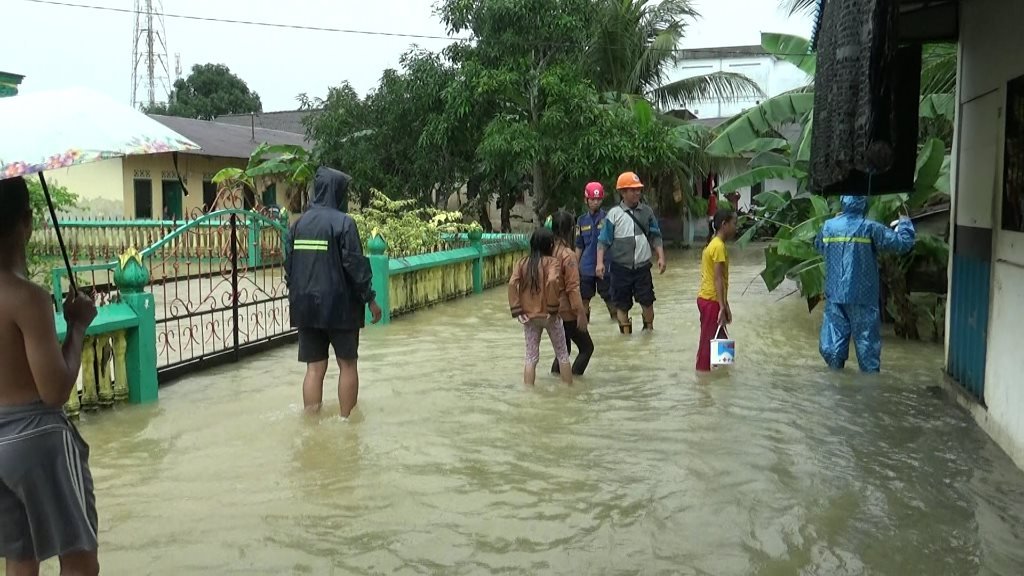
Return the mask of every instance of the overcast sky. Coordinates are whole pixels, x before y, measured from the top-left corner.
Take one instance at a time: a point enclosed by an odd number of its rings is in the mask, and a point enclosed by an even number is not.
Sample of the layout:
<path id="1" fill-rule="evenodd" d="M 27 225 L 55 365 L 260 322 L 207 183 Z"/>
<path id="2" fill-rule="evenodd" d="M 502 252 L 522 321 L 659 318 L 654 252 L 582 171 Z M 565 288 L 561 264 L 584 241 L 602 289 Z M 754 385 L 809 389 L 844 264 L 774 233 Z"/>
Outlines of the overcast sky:
<path id="1" fill-rule="evenodd" d="M 224 63 L 260 95 L 265 111 L 296 109 L 296 95 L 324 96 L 328 88 L 347 79 L 362 94 L 375 86 L 384 68 L 397 67 L 399 56 L 414 43 L 428 49 L 442 49 L 447 41 L 293 29 L 179 19 L 171 14 L 306 26 L 445 37 L 447 31 L 433 14 L 433 0 L 163 0 L 170 73 L 174 75 L 175 55 L 179 53 L 183 77 L 195 63 Z M 29 0 L 3 0 L 4 33 L 0 37 L 0 70 L 26 76 L 21 89 L 23 93 L 80 85 L 91 87 L 125 103 L 130 103 L 134 14 L 36 3 Z M 781 32 L 810 36 L 811 22 L 806 18 L 789 19 L 774 0 L 693 0 L 702 17 L 690 26 L 684 48 L 698 48 L 760 44 L 760 32 Z M 54 0 L 59 2 L 132 10 L 134 0 Z"/>

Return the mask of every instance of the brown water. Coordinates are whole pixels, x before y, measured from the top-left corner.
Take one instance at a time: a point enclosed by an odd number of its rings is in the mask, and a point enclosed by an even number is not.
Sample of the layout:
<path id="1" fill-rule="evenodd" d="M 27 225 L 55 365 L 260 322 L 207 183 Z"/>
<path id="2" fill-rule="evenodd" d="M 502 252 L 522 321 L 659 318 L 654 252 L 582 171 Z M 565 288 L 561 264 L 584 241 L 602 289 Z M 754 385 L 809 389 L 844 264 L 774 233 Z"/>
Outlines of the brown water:
<path id="1" fill-rule="evenodd" d="M 101 562 L 105 574 L 459 574 L 956 575 L 1024 573 L 1024 475 L 940 389 L 941 347 L 886 340 L 881 377 L 828 373 L 817 356 L 816 329 L 821 315 L 809 316 L 801 301 L 766 295 L 759 282 L 744 296 L 740 295 L 758 269 L 758 253 L 734 254 L 732 290 L 739 364 L 699 384 L 693 370 L 697 331 L 695 251 L 673 255 L 668 274 L 657 279 L 657 334 L 623 339 L 609 319 L 594 318 L 597 353 L 588 375 L 569 391 L 545 376 L 534 391 L 521 386 L 522 335 L 507 313 L 503 289 L 438 307 L 363 333 L 361 404 L 349 424 L 329 415 L 311 422 L 300 414 L 302 369 L 291 345 L 226 368 L 202 372 L 163 389 L 160 404 L 86 416 L 80 428 L 91 445 L 101 526 Z"/>

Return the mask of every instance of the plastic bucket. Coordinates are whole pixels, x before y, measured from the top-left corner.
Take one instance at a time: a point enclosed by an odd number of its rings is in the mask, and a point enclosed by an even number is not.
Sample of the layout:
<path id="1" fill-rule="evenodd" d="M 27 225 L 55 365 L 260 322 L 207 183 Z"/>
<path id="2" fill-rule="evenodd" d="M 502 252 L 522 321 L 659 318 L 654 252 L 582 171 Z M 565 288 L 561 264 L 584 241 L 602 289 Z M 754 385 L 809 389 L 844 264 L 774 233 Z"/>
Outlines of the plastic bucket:
<path id="1" fill-rule="evenodd" d="M 711 366 L 726 366 L 733 365 L 735 361 L 735 341 L 729 338 L 724 326 L 720 325 L 716 334 L 715 338 L 710 341 L 711 361 Z M 720 337 L 724 332 L 725 338 Z"/>

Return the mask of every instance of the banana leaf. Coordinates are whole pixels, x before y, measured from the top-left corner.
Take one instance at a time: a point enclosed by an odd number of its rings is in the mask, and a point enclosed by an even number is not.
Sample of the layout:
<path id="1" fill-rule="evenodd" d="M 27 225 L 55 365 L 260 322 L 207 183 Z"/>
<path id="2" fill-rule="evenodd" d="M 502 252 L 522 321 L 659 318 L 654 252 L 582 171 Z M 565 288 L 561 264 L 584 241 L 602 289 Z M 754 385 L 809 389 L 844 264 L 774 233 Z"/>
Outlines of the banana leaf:
<path id="1" fill-rule="evenodd" d="M 777 152 L 771 151 L 766 151 L 758 154 L 753 158 L 752 158 L 748 164 L 750 168 L 773 166 L 777 166 L 790 167 L 790 159 L 786 156 Z"/>
<path id="2" fill-rule="evenodd" d="M 915 256 L 925 258 L 944 266 L 948 262 L 949 252 L 949 244 L 942 237 L 927 233 L 919 233 L 916 238 L 914 249 Z"/>
<path id="3" fill-rule="evenodd" d="M 819 219 L 823 219 L 831 215 L 832 212 L 826 199 L 820 196 L 815 195 L 811 197 L 814 216 Z"/>
<path id="4" fill-rule="evenodd" d="M 951 160 L 951 156 L 947 153 L 943 160 L 942 166 L 939 177 L 935 185 L 936 190 L 949 196 L 951 189 L 951 184 L 950 180 L 951 176 L 950 172 Z"/>
<path id="5" fill-rule="evenodd" d="M 753 200 L 767 211 L 772 212 L 778 211 L 791 201 L 791 194 L 788 192 L 781 193 L 773 190 L 769 190 L 760 193 L 754 196 Z"/>
<path id="6" fill-rule="evenodd" d="M 771 246 L 765 248 L 765 267 L 760 275 L 766 286 L 769 292 L 773 291 L 786 280 L 786 273 L 799 263 L 797 259 L 779 254 L 777 247 Z"/>
<path id="7" fill-rule="evenodd" d="M 813 108 L 814 93 L 794 94 L 790 93 L 777 96 L 769 99 L 739 115 L 735 119 L 720 131 L 719 135 L 706 149 L 709 155 L 725 157 L 742 157 L 743 150 L 756 140 L 762 138 L 781 138 L 780 129 L 787 124 L 804 122 Z"/>
<path id="8" fill-rule="evenodd" d="M 803 241 L 813 241 L 827 216 L 820 217 L 816 216 L 804 221 L 793 229 L 791 238 Z"/>
<path id="9" fill-rule="evenodd" d="M 919 117 L 932 119 L 939 118 L 944 118 L 952 122 L 955 116 L 955 98 L 954 94 L 931 94 L 922 97 L 920 102 L 919 113 Z"/>
<path id="10" fill-rule="evenodd" d="M 805 38 L 793 35 L 778 33 L 761 33 L 761 45 L 764 50 L 779 60 L 791 63 L 812 78 L 816 72 L 816 54 L 812 51 L 810 41 Z"/>
<path id="11" fill-rule="evenodd" d="M 807 240 L 790 239 L 788 240 L 782 240 L 777 243 L 777 250 L 780 255 L 787 256 L 804 260 L 810 260 L 819 256 L 813 245 Z"/>
<path id="12" fill-rule="evenodd" d="M 760 154 L 766 152 L 772 152 L 780 150 L 787 151 L 790 149 L 790 144 L 786 139 L 778 138 L 758 138 L 739 150 L 740 153 L 749 153 Z"/>
<path id="13" fill-rule="evenodd" d="M 737 246 L 741 248 L 748 246 L 762 226 L 763 221 L 756 221 L 754 225 L 747 229 L 743 235 L 739 237 L 736 241 Z"/>
<path id="14" fill-rule="evenodd" d="M 917 171 L 915 182 L 915 191 L 909 201 L 911 207 L 919 207 L 924 205 L 929 197 L 935 190 L 937 182 L 940 176 L 946 155 L 944 142 L 936 138 L 932 138 L 922 146 L 918 156 Z"/>
<path id="15" fill-rule="evenodd" d="M 799 143 L 797 149 L 796 162 L 798 166 L 809 166 L 811 157 L 811 139 L 813 120 L 813 115 L 809 114 L 804 124 Z"/>

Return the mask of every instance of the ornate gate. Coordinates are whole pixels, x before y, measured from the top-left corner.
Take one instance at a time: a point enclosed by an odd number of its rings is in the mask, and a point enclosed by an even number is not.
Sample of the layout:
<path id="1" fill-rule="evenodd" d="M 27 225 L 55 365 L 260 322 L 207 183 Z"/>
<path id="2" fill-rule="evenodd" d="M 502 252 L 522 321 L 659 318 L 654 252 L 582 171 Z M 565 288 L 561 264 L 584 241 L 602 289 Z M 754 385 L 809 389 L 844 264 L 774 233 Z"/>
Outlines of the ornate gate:
<path id="1" fill-rule="evenodd" d="M 154 295 L 156 317 L 157 363 L 161 381 L 176 377 L 186 371 L 213 363 L 238 360 L 241 355 L 262 349 L 294 335 L 289 320 L 289 306 L 283 266 L 283 250 L 286 227 L 281 223 L 257 212 L 239 209 L 227 209 L 200 216 L 180 227 L 142 253 L 150 273 L 149 291 Z"/>

